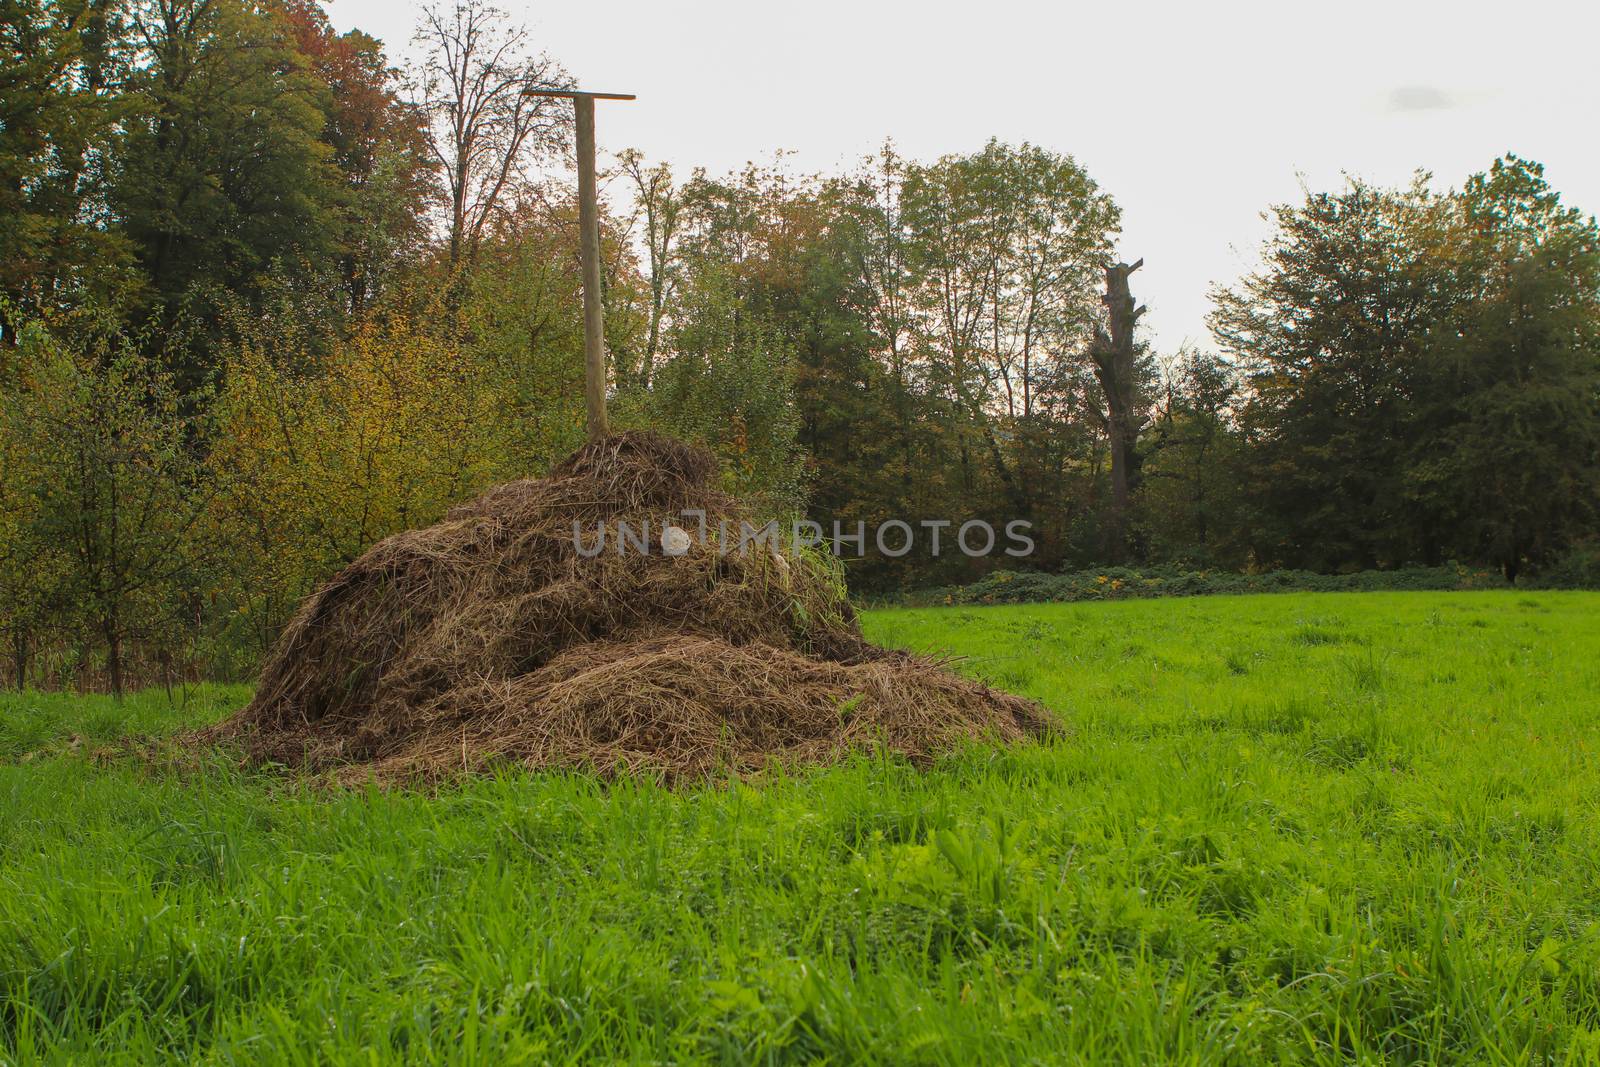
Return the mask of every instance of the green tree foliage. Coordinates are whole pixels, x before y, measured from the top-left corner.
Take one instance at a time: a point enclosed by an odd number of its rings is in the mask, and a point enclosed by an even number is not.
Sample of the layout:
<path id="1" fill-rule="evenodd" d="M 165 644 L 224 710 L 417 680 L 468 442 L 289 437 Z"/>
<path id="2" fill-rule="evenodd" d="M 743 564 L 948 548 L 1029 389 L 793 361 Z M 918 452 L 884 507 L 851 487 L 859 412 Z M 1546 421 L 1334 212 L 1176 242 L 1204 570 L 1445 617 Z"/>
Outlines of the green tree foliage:
<path id="1" fill-rule="evenodd" d="M 792 512 L 802 506 L 802 455 L 797 442 L 799 419 L 794 404 L 796 345 L 790 331 L 797 325 L 773 307 L 769 273 L 786 255 L 788 217 L 794 208 L 781 175 L 752 168 L 723 183 L 699 175 L 678 191 L 657 182 L 655 212 L 671 212 L 681 235 L 675 249 L 664 243 L 656 264 L 671 275 L 670 300 L 663 300 L 659 327 L 655 327 L 657 289 L 639 286 L 638 299 L 650 302 L 643 311 L 645 360 L 631 375 L 619 373 L 619 381 L 631 387 L 620 397 L 619 420 L 650 422 L 708 446 L 724 460 L 733 490 L 762 497 L 771 512 Z M 657 331 L 654 355 L 648 335 Z M 624 354 L 642 346 L 623 345 Z"/>
<path id="2" fill-rule="evenodd" d="M 31 325 L 23 330 L 5 393 L 3 440 L 25 443 L 30 455 L 7 508 L 13 522 L 23 520 L 23 548 L 37 586 L 24 605 L 46 601 L 60 611 L 59 623 L 102 641 L 109 687 L 119 697 L 124 687 L 127 647 L 134 641 L 169 663 L 189 617 L 199 610 L 198 580 L 210 557 L 200 521 L 214 489 L 208 466 L 196 451 L 204 432 L 203 399 L 184 395 L 159 360 L 112 324 L 90 323 L 67 335 Z"/>
<path id="3" fill-rule="evenodd" d="M 1447 555 L 1495 562 L 1513 581 L 1525 563 L 1547 560 L 1593 529 L 1600 500 L 1600 234 L 1594 219 L 1560 203 L 1538 165 L 1509 155 L 1472 179 L 1451 202 L 1445 235 L 1458 297 L 1427 339 L 1431 357 L 1418 378 L 1416 429 L 1407 466 L 1411 492 L 1422 506 L 1427 533 Z"/>
<path id="4" fill-rule="evenodd" d="M 1340 194 L 1312 194 L 1302 207 L 1279 207 L 1262 270 L 1217 294 L 1213 328 L 1219 343 L 1246 367 L 1251 392 L 1239 416 L 1251 461 L 1245 469 L 1254 554 L 1262 561 L 1324 570 L 1460 559 L 1493 561 L 1509 576 L 1568 547 L 1595 512 L 1597 330 L 1600 326 L 1596 222 L 1560 204 L 1536 165 L 1509 155 L 1456 191 L 1434 194 L 1421 176 L 1408 190 L 1381 190 L 1354 181 Z"/>
<path id="5" fill-rule="evenodd" d="M 527 202 L 501 213 L 480 244 L 473 269 L 466 275 L 455 316 L 459 340 L 477 363 L 513 388 L 521 432 L 505 442 L 517 449 L 503 458 L 507 467 L 522 477 L 542 470 L 551 460 L 582 444 L 584 426 L 582 301 L 576 204 L 569 198 Z M 614 287 L 627 287 L 630 278 L 624 269 L 613 274 Z M 448 320 L 450 309 L 434 307 L 434 313 Z M 608 314 L 608 335 L 619 316 Z"/>
<path id="6" fill-rule="evenodd" d="M 1234 288 L 1214 292 L 1213 331 L 1225 351 L 1237 356 L 1249 374 L 1252 396 L 1242 415 L 1252 446 L 1251 492 L 1263 518 L 1253 546 L 1261 557 L 1313 569 L 1332 569 L 1344 564 L 1368 567 L 1406 562 L 1415 543 L 1414 526 L 1404 507 L 1403 453 L 1420 350 L 1449 293 L 1443 286 L 1445 268 L 1426 240 L 1440 205 L 1421 177 L 1407 190 L 1383 190 L 1353 180 L 1343 192 L 1310 194 L 1303 206 L 1281 206 L 1273 212 L 1276 229 L 1263 252 L 1264 267 Z"/>
<path id="7" fill-rule="evenodd" d="M 0 317 L 0 340 L 15 341 L 14 315 L 53 317 L 84 300 L 113 301 L 132 284 L 127 244 L 101 224 L 106 190 L 103 155 L 114 124 L 125 109 L 117 87 L 118 57 L 113 39 L 120 27 L 119 6 L 106 0 L 4 0 L 0 5 L 0 212 L 0 292 L 16 313 Z"/>
<path id="8" fill-rule="evenodd" d="M 313 265 L 330 261 L 336 251 L 339 179 L 331 147 L 323 140 L 329 89 L 310 69 L 285 21 L 235 0 L 142 0 L 131 9 L 131 39 L 138 47 L 128 86 L 139 105 L 113 150 L 113 207 L 145 273 L 166 328 L 178 313 L 210 325 L 225 293 L 253 295 L 274 263 Z M 204 368 L 184 367 L 191 381 Z"/>
<path id="9" fill-rule="evenodd" d="M 1165 369 L 1162 394 L 1143 444 L 1146 455 L 1141 488 L 1139 521 L 1153 558 L 1199 566 L 1240 566 L 1245 562 L 1239 544 L 1242 502 L 1238 487 L 1246 468 L 1242 441 L 1234 426 L 1235 405 L 1242 399 L 1242 387 L 1234 367 L 1212 353 L 1189 347 L 1178 354 Z"/>
<path id="10" fill-rule="evenodd" d="M 51 632 L 58 629 L 63 607 L 59 597 L 64 559 L 61 545 L 49 536 L 47 501 L 54 476 L 54 456 L 29 436 L 34 427 L 34 417 L 27 407 L 32 389 L 25 386 L 34 372 L 31 363 L 13 349 L 0 348 L 0 630 L 10 662 L 12 678 L 19 690 L 26 685 L 32 653 Z M 13 316 L 16 312 L 0 307 L 0 312 Z"/>

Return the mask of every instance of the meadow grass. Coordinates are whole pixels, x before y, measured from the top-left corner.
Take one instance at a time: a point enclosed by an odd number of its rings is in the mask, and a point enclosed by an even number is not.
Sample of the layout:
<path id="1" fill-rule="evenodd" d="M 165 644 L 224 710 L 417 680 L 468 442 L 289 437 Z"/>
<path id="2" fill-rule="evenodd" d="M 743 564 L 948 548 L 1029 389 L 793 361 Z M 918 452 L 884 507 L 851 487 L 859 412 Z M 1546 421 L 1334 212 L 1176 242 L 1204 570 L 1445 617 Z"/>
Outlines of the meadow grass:
<path id="1" fill-rule="evenodd" d="M 865 624 L 876 641 L 967 656 L 960 668 L 1049 703 L 1072 731 L 1053 743 L 1008 749 L 977 746 L 924 771 L 869 754 L 833 768 L 677 791 L 574 774 L 507 773 L 434 792 L 317 791 L 292 777 L 209 766 L 181 773 L 94 752 L 120 735 L 168 731 L 217 717 L 244 698 L 243 690 L 201 689 L 179 710 L 160 692 L 126 701 L 30 694 L 0 698 L 0 1053 L 9 1062 L 684 1062 L 1596 1062 L 1600 1049 L 1600 594 L 1503 593 L 1297 595 L 873 612 Z"/>

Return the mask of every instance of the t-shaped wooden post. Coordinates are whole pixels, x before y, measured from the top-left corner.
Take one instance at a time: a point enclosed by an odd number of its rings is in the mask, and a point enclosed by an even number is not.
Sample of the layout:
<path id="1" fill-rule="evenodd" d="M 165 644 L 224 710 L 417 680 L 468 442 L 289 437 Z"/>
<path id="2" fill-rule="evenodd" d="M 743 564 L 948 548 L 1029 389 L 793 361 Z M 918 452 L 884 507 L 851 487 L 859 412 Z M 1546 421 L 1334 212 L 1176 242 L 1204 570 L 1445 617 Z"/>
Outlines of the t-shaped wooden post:
<path id="1" fill-rule="evenodd" d="M 585 338 L 585 390 L 587 414 L 587 433 L 590 441 L 605 437 L 609 431 L 606 409 L 606 369 L 600 272 L 599 225 L 597 194 L 594 104 L 595 99 L 634 100 L 635 95 L 569 90 L 526 90 L 526 95 L 573 99 L 576 119 L 576 150 L 579 181 L 579 216 Z"/>

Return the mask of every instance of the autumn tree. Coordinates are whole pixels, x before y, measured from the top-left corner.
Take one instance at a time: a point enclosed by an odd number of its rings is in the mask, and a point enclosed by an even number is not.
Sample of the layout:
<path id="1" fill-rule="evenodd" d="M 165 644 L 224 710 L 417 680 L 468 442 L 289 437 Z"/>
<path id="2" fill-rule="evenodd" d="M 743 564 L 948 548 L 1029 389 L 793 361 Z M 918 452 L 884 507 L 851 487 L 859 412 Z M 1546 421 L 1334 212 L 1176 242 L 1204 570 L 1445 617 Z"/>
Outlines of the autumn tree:
<path id="1" fill-rule="evenodd" d="M 547 431 L 536 420 L 546 412 L 529 410 L 513 369 L 460 342 L 461 333 L 449 324 L 439 292 L 419 291 L 391 302 L 383 314 L 369 315 L 325 354 L 296 345 L 302 334 L 288 331 L 249 338 L 229 353 L 225 389 L 218 402 L 215 464 L 231 476 L 209 519 L 228 543 L 226 598 L 235 616 L 230 623 L 261 653 L 296 603 L 320 582 L 387 535 L 438 521 L 447 509 L 495 482 L 525 475 L 551 461 L 550 454 L 533 457 L 529 438 Z"/>
<path id="2" fill-rule="evenodd" d="M 563 104 L 550 98 L 529 96 L 527 89 L 572 87 L 571 77 L 547 54 L 534 50 L 527 28 L 512 24 L 505 12 L 480 0 L 454 0 L 425 7 L 414 41 L 423 58 L 413 75 L 415 101 L 427 120 L 427 147 L 438 168 L 446 202 L 444 222 L 449 262 L 453 268 L 473 259 L 496 212 L 533 183 L 537 165 L 563 149 L 571 122 Z"/>
<path id="3" fill-rule="evenodd" d="M 900 212 L 907 242 L 913 333 L 930 390 L 944 410 L 946 461 L 960 470 L 967 500 L 984 501 L 984 483 L 998 487 L 998 498 L 965 509 L 1004 518 L 1058 518 L 1067 494 L 1066 481 L 1084 458 L 1081 428 L 1089 379 L 1083 368 L 1083 355 L 1096 314 L 1100 268 L 1108 256 L 1119 218 L 1115 205 L 1074 160 L 1031 146 L 1013 147 L 992 141 L 983 151 L 907 169 Z"/>
<path id="4" fill-rule="evenodd" d="M 281 14 L 308 69 L 326 88 L 322 137 L 340 179 L 334 204 L 337 278 L 349 313 L 360 315 L 405 265 L 419 258 L 426 238 L 426 215 L 434 190 L 435 177 L 422 111 L 401 98 L 400 72 L 390 66 L 380 41 L 358 30 L 336 33 L 316 0 L 279 0 Z"/>

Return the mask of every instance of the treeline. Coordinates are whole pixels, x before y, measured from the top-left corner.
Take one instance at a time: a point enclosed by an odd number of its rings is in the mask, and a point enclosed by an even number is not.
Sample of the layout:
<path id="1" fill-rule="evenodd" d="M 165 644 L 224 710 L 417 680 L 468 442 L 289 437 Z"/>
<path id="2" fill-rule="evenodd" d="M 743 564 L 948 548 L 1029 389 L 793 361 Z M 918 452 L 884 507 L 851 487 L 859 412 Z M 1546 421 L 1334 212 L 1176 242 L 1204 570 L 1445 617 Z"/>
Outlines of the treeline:
<path id="1" fill-rule="evenodd" d="M 1154 353 L 1137 333 L 1139 265 L 1114 262 L 1118 209 L 1071 158 L 993 143 L 978 153 L 915 164 L 886 150 L 855 174 L 799 182 L 754 170 L 726 184 L 699 177 L 675 190 L 665 172 L 632 173 L 647 222 L 650 276 L 672 322 L 708 321 L 709 293 L 727 293 L 749 350 L 772 351 L 771 365 L 792 367 L 795 431 L 812 518 L 824 523 L 1023 518 L 1036 524 L 1035 569 L 1055 571 L 1099 564 L 1169 563 L 1238 571 L 1295 568 L 1328 573 L 1456 563 L 1491 567 L 1507 579 L 1575 553 L 1592 552 L 1600 503 L 1600 233 L 1593 218 L 1563 204 L 1537 164 L 1508 154 L 1452 190 L 1436 191 L 1426 175 L 1397 190 L 1358 182 L 1275 209 L 1258 271 L 1213 291 L 1213 348 Z M 863 561 L 856 585 L 871 591 L 963 581 L 983 572 L 988 562 L 914 555 Z M 641 368 L 662 355 L 647 345 Z"/>
<path id="2" fill-rule="evenodd" d="M 826 527 L 924 520 L 1032 521 L 1040 571 L 1108 564 L 1335 571 L 1457 561 L 1516 574 L 1583 549 L 1600 495 L 1600 244 L 1593 219 L 1561 205 L 1536 164 L 1508 156 L 1455 190 L 1348 188 L 1280 208 L 1258 272 L 1215 293 L 1215 351 L 1151 352 L 1137 331 L 1139 275 L 1117 265 L 1118 207 L 1072 157 L 998 143 L 933 161 L 903 160 L 890 145 L 845 175 L 797 176 L 779 163 L 730 175 L 680 174 L 624 151 L 609 169 L 602 229 L 614 423 L 657 426 L 706 443 L 724 459 L 729 486 L 776 514 L 806 513 Z M 490 483 L 540 472 L 582 439 L 582 351 L 576 213 L 564 172 L 570 113 L 525 89 L 571 84 L 563 68 L 483 0 L 426 9 L 404 69 L 369 35 L 334 32 L 315 0 L 23 0 L 0 7 L 0 614 L 10 681 L 107 685 L 248 672 L 306 591 L 384 535 L 429 521 Z M 854 584 L 868 591 L 969 582 L 986 562 L 916 554 L 852 563 Z"/>

